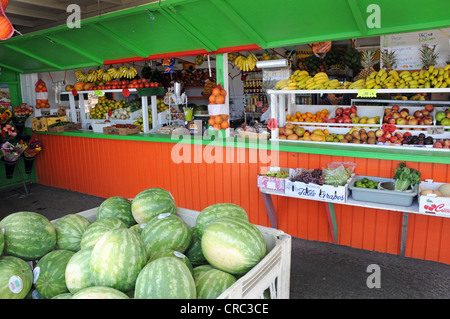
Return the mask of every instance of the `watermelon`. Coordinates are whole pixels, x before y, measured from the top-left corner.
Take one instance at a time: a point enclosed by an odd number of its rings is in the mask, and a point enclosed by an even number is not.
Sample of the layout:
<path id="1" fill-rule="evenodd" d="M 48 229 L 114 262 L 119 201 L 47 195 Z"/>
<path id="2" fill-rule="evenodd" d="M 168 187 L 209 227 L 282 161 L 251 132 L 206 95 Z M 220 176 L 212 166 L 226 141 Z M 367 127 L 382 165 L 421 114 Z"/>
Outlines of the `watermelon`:
<path id="1" fill-rule="evenodd" d="M 88 287 L 95 286 L 94 282 L 91 275 L 90 262 L 91 256 L 94 246 L 91 246 L 86 248 L 82 249 L 74 254 L 69 261 L 66 268 L 65 275 L 65 279 L 68 290 L 73 294 L 80 290 Z"/>
<path id="2" fill-rule="evenodd" d="M 223 293 L 227 289 L 238 280 L 232 275 L 226 272 L 216 269 L 211 269 L 201 274 L 196 280 L 197 298 L 200 299 L 215 299 Z"/>
<path id="3" fill-rule="evenodd" d="M 217 219 L 221 217 L 225 217 L 229 216 L 230 217 L 241 218 L 248 222 L 249 221 L 248 216 L 246 212 L 243 208 L 238 205 L 230 203 L 217 203 L 219 204 L 214 204 L 207 207 L 201 211 L 197 218 L 196 223 L 196 227 L 200 238 L 202 237 L 205 229 L 208 224 Z"/>
<path id="4" fill-rule="evenodd" d="M 91 223 L 87 218 L 77 214 L 68 214 L 54 221 L 53 225 L 56 231 L 56 249 L 70 250 L 75 252 L 80 250 L 81 239 L 84 233 L 88 227 Z"/>
<path id="5" fill-rule="evenodd" d="M 114 196 L 109 198 L 104 201 L 101 204 L 98 208 L 96 215 L 96 220 L 99 220 L 105 218 L 111 217 L 115 217 L 119 219 L 125 223 L 129 228 L 136 223 L 132 214 L 131 209 L 131 201 L 123 197 L 119 196 Z"/>
<path id="6" fill-rule="evenodd" d="M 138 223 L 140 224 L 136 224 L 130 227 L 129 228 L 129 229 L 134 231 L 138 233 L 139 234 L 141 234 L 143 229 L 146 225 L 146 223 Z"/>
<path id="7" fill-rule="evenodd" d="M 109 287 L 97 286 L 85 288 L 72 295 L 72 299 L 131 299 L 127 295 L 120 291 Z"/>
<path id="8" fill-rule="evenodd" d="M 156 216 L 162 213 L 166 213 L 177 214 L 177 207 L 174 199 L 168 191 L 161 188 L 151 188 L 140 192 L 135 197 L 132 202 L 131 208 L 133 217 L 137 223 L 147 223 L 151 219 Z"/>
<path id="9" fill-rule="evenodd" d="M 63 294 L 59 294 L 51 298 L 52 299 L 72 299 L 72 294 L 70 293 L 61 293 Z"/>
<path id="10" fill-rule="evenodd" d="M 11 256 L 0 257 L 0 299 L 24 299 L 27 295 L 32 287 L 33 277 L 32 271 L 29 265 L 23 260 L 17 257 Z"/>
<path id="11" fill-rule="evenodd" d="M 148 262 L 150 262 L 159 258 L 166 257 L 172 257 L 177 258 L 187 265 L 191 273 L 193 272 L 193 268 L 192 264 L 188 258 L 182 253 L 178 251 L 170 249 L 164 249 L 156 252 Z"/>
<path id="12" fill-rule="evenodd" d="M 197 266 L 193 268 L 193 276 L 195 281 L 197 281 L 200 276 L 206 272 L 212 269 L 216 269 L 214 267 L 208 264 L 203 265 Z"/>
<path id="13" fill-rule="evenodd" d="M 108 218 L 104 218 L 100 220 L 97 220 L 90 224 L 84 233 L 81 239 L 80 246 L 81 250 L 90 246 L 94 246 L 97 241 L 107 232 L 113 229 L 126 228 L 126 224 L 117 218 L 113 217 Z"/>
<path id="14" fill-rule="evenodd" d="M 170 213 L 165 213 L 157 216 L 150 220 L 141 232 L 141 236 L 144 242 L 147 253 L 150 258 L 156 251 L 164 249 L 172 249 L 184 253 L 190 245 L 192 238 L 190 227 L 178 216 Z"/>
<path id="15" fill-rule="evenodd" d="M 2 255 L 4 248 L 5 241 L 3 231 L 2 232 L 0 228 L 0 255 Z"/>
<path id="16" fill-rule="evenodd" d="M 240 218 L 228 217 L 222 217 L 214 221 L 207 226 L 204 232 L 201 243 L 203 253 L 207 261 L 216 268 L 235 275 L 240 275 L 244 274 L 258 263 L 266 255 L 266 247 L 264 237 L 258 228 L 252 224 L 247 222 Z"/>
<path id="17" fill-rule="evenodd" d="M 33 271 L 34 277 L 34 285 L 38 293 L 45 299 L 50 299 L 59 294 L 69 292 L 65 280 L 65 273 L 66 267 L 70 259 L 74 254 L 74 252 L 67 250 L 54 250 L 42 257 L 37 264 Z"/>
<path id="18" fill-rule="evenodd" d="M 189 259 L 192 264 L 196 266 L 205 264 L 207 262 L 203 254 L 201 247 L 201 240 L 196 229 L 196 227 L 192 227 L 191 230 L 192 236 L 192 240 L 191 244 L 185 253 L 186 257 Z"/>
<path id="19" fill-rule="evenodd" d="M 7 216 L 0 221 L 0 229 L 4 232 L 5 242 L 4 254 L 18 257 L 27 261 L 37 260 L 55 248 L 56 242 L 56 232 L 54 227 L 50 221 L 45 216 L 32 212 L 17 212 Z"/>
<path id="20" fill-rule="evenodd" d="M 96 286 L 107 286 L 125 292 L 134 288 L 136 279 L 139 273 L 146 264 L 148 260 L 144 244 L 140 236 L 135 232 L 126 228 L 112 230 L 108 232 L 96 243 L 92 252 L 90 262 L 91 274 Z"/>
<path id="21" fill-rule="evenodd" d="M 140 273 L 136 281 L 135 293 L 134 298 L 137 299 L 196 299 L 196 289 L 194 280 L 191 273 L 186 265 L 177 258 L 171 257 L 163 257 L 152 261 L 145 266 Z"/>

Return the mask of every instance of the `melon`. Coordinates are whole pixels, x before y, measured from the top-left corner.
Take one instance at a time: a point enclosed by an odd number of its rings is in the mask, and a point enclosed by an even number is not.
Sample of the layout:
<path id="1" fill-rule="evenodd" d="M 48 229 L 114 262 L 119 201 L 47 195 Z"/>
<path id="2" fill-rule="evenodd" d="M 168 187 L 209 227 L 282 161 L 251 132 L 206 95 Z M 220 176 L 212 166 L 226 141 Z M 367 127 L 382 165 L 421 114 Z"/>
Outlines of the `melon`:
<path id="1" fill-rule="evenodd" d="M 174 199 L 168 191 L 161 188 L 151 188 L 140 192 L 135 197 L 132 202 L 131 208 L 133 217 L 137 223 L 147 223 L 151 219 L 156 216 L 162 213 L 166 213 L 177 214 L 177 207 Z"/>
<path id="2" fill-rule="evenodd" d="M 90 266 L 90 262 L 92 251 L 95 246 L 91 246 L 80 250 L 73 255 L 69 261 L 66 268 L 65 274 L 65 278 L 66 284 L 68 289 L 72 294 L 77 292 L 82 289 L 90 287 L 95 286 L 95 284 L 92 278 Z"/>
<path id="3" fill-rule="evenodd" d="M 144 242 L 146 251 L 149 257 L 152 257 L 158 250 L 167 249 L 177 250 L 182 253 L 184 253 L 190 245 L 192 238 L 190 227 L 178 216 L 170 213 L 165 213 L 157 216 L 150 220 L 141 232 L 141 236 Z"/>
<path id="4" fill-rule="evenodd" d="M 92 252 L 90 262 L 91 274 L 96 286 L 107 286 L 125 292 L 133 289 L 139 273 L 146 264 L 148 259 L 143 240 L 137 233 L 126 228 L 112 230 L 106 233 L 95 245 Z"/>
<path id="5" fill-rule="evenodd" d="M 200 238 L 201 238 L 206 227 L 209 224 L 213 221 L 221 217 L 230 217 L 241 218 L 248 222 L 249 220 L 248 216 L 245 210 L 240 206 L 235 204 L 229 203 L 217 203 L 209 206 L 202 210 L 199 214 L 196 221 L 196 227 Z"/>
<path id="6" fill-rule="evenodd" d="M 446 197 L 450 197 L 450 184 L 443 184 L 439 187 L 438 191 L 439 190 L 442 195 L 442 196 Z"/>
<path id="7" fill-rule="evenodd" d="M 70 259 L 74 254 L 74 252 L 67 250 L 54 250 L 42 257 L 37 264 L 33 271 L 34 276 L 33 283 L 38 293 L 45 299 L 50 299 L 59 294 L 69 292 L 65 280 L 65 273 L 66 267 Z"/>
<path id="8" fill-rule="evenodd" d="M 196 280 L 197 299 L 215 299 L 220 296 L 223 292 L 236 282 L 237 280 L 234 276 L 226 272 L 216 269 L 211 269 L 201 274 Z"/>
<path id="9" fill-rule="evenodd" d="M 119 196 L 115 196 L 108 198 L 104 201 L 101 204 L 98 208 L 96 215 L 96 220 L 98 220 L 109 217 L 115 217 L 119 219 L 125 223 L 129 228 L 136 223 L 132 214 L 131 209 L 131 201 L 123 197 Z"/>
<path id="10" fill-rule="evenodd" d="M 55 248 L 56 242 L 56 232 L 54 227 L 50 221 L 45 216 L 32 212 L 17 212 L 7 216 L 0 221 L 0 228 L 4 234 L 5 243 L 4 254 L 18 257 L 27 261 L 35 260 L 40 258 Z"/>
<path id="11" fill-rule="evenodd" d="M 196 227 L 192 227 L 191 230 L 192 236 L 192 240 L 191 244 L 185 253 L 186 256 L 194 266 L 201 265 L 207 263 L 207 262 L 203 254 L 201 247 L 201 240 L 198 234 Z"/>
<path id="12" fill-rule="evenodd" d="M 80 246 L 81 249 L 88 248 L 86 247 L 94 246 L 97 241 L 107 232 L 114 229 L 126 228 L 126 224 L 117 218 L 113 217 L 110 217 L 99 220 L 94 221 L 93 223 L 88 226 L 81 239 Z"/>
<path id="13" fill-rule="evenodd" d="M 76 252 L 82 247 L 80 245 L 82 236 L 88 227 L 91 223 L 87 218 L 77 214 L 68 214 L 54 221 L 53 225 L 56 231 L 56 248 L 59 249 L 68 250 Z"/>
<path id="14" fill-rule="evenodd" d="M 138 233 L 139 234 L 141 234 L 143 229 L 146 225 L 146 223 L 138 223 L 140 224 L 136 224 L 130 227 L 129 228 L 129 229 L 134 231 Z"/>
<path id="15" fill-rule="evenodd" d="M 32 288 L 33 276 L 30 266 L 23 260 L 17 257 L 11 256 L 0 257 L 0 299 L 24 299 Z"/>
<path id="16" fill-rule="evenodd" d="M 200 276 L 208 271 L 212 269 L 217 269 L 212 266 L 208 264 L 203 265 L 197 266 L 193 268 L 193 276 L 195 281 L 197 281 Z"/>
<path id="17" fill-rule="evenodd" d="M 94 286 L 95 287 L 90 287 L 83 289 L 72 295 L 72 299 L 131 299 L 127 295 L 120 291 L 110 287 Z"/>
<path id="18" fill-rule="evenodd" d="M 72 294 L 70 293 L 61 293 L 63 294 L 59 294 L 51 298 L 52 299 L 72 299 Z"/>
<path id="19" fill-rule="evenodd" d="M 260 230 L 254 225 L 239 218 L 223 217 L 214 221 L 207 226 L 202 237 L 201 244 L 203 253 L 207 261 L 216 268 L 235 275 L 240 275 L 244 274 L 258 263 L 266 255 L 266 247 L 264 238 Z"/>
<path id="20" fill-rule="evenodd" d="M 134 297 L 136 299 L 196 299 L 196 289 L 193 277 L 187 266 L 183 262 L 176 258 L 172 257 L 163 257 L 152 261 L 144 267 L 137 278 Z"/>
<path id="21" fill-rule="evenodd" d="M 156 252 L 148 262 L 150 262 L 159 258 L 166 257 L 172 257 L 177 258 L 181 261 L 186 264 L 186 265 L 192 274 L 193 270 L 193 267 L 191 262 L 186 255 L 178 251 L 170 249 L 164 249 Z"/>

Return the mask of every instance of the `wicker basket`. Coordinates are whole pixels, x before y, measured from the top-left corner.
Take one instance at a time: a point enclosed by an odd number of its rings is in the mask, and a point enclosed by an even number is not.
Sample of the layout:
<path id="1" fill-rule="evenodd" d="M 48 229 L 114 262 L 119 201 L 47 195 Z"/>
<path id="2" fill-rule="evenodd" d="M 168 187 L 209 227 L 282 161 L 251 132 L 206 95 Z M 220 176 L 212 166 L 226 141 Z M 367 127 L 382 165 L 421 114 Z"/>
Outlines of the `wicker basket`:
<path id="1" fill-rule="evenodd" d="M 260 133 L 252 132 L 241 130 L 237 131 L 242 138 L 256 139 L 269 139 L 270 137 L 270 133 Z"/>

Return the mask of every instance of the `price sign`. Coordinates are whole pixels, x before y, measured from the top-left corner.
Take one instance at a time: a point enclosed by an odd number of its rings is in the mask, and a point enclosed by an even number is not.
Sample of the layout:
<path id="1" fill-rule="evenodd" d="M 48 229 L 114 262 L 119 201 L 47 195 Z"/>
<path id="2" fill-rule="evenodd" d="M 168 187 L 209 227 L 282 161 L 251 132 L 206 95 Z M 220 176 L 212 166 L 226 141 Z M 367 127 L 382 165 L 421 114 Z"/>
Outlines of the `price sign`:
<path id="1" fill-rule="evenodd" d="M 94 90 L 94 95 L 97 96 L 103 96 L 104 94 L 102 90 Z"/>
<path id="2" fill-rule="evenodd" d="M 427 130 L 427 134 L 431 135 L 435 135 L 444 134 L 445 130 L 444 131 L 444 126 L 438 126 L 434 127 L 428 127 Z"/>
<path id="3" fill-rule="evenodd" d="M 375 89 L 360 89 L 359 91 L 358 89 L 357 97 L 368 98 L 376 98 L 377 94 L 377 90 Z"/>

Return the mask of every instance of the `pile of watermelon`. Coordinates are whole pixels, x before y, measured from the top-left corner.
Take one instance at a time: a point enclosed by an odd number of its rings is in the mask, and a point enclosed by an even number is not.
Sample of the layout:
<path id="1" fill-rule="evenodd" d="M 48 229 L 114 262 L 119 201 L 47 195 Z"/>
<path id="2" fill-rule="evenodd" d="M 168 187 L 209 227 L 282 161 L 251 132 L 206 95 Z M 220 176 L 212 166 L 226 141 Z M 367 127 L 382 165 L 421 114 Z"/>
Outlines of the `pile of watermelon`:
<path id="1" fill-rule="evenodd" d="M 95 222 L 77 214 L 69 214 L 52 222 L 42 215 L 32 212 L 19 212 L 6 216 L 0 223 L 0 299 L 156 299 L 215 299 L 257 264 L 266 254 L 266 244 L 260 230 L 249 222 L 248 215 L 242 207 L 229 203 L 212 204 L 200 212 L 194 227 L 189 227 L 184 220 L 177 215 L 177 206 L 170 192 L 160 188 L 150 188 L 139 193 L 131 200 L 118 196 L 108 198 L 98 207 Z"/>

